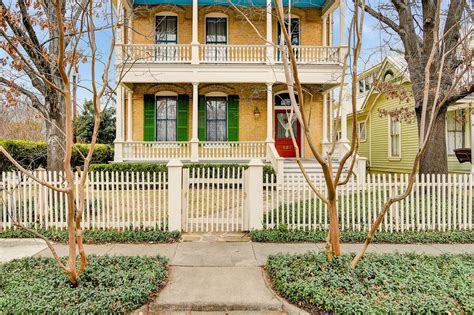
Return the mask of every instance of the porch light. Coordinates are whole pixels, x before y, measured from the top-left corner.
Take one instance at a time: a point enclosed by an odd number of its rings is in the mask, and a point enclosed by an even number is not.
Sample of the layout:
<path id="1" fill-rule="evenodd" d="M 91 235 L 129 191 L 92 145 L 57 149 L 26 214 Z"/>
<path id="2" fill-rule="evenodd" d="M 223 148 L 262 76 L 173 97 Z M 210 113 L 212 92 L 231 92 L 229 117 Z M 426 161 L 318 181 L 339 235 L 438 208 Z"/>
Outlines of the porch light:
<path id="1" fill-rule="evenodd" d="M 258 107 L 255 107 L 254 114 L 256 120 L 258 119 L 260 115 L 260 111 L 259 111 Z"/>

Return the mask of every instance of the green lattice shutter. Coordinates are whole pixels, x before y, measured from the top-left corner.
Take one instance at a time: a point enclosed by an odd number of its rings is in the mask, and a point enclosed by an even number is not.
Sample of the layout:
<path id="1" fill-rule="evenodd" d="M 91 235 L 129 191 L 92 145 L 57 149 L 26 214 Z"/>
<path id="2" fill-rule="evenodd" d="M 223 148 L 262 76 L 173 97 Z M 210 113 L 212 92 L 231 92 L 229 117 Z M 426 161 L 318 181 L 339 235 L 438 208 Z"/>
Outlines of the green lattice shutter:
<path id="1" fill-rule="evenodd" d="M 188 123 L 189 101 L 189 96 L 185 94 L 178 96 L 178 100 L 177 123 L 177 141 L 187 141 L 188 139 Z"/>
<path id="2" fill-rule="evenodd" d="M 206 141 L 207 138 L 206 133 L 206 128 L 207 120 L 206 122 L 207 117 L 206 104 L 205 96 L 201 95 L 199 96 L 198 111 L 198 137 L 200 141 Z"/>
<path id="3" fill-rule="evenodd" d="M 143 136 L 144 141 L 155 141 L 156 114 L 155 112 L 156 108 L 155 103 L 155 96 L 151 94 L 145 94 L 144 97 L 144 138 Z"/>
<path id="4" fill-rule="evenodd" d="M 227 115 L 228 123 L 228 141 L 238 141 L 239 139 L 239 99 L 238 95 L 229 95 L 228 98 L 228 117 Z"/>

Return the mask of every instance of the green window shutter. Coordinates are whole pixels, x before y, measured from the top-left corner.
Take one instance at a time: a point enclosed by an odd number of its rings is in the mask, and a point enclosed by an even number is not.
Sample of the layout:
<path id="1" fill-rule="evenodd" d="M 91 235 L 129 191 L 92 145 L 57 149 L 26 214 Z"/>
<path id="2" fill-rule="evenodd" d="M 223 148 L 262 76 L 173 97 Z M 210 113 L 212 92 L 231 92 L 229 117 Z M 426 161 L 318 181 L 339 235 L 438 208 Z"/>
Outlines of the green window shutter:
<path id="1" fill-rule="evenodd" d="M 199 96 L 198 111 L 198 137 L 200 141 L 206 141 L 206 128 L 207 120 L 206 122 L 207 117 L 206 104 L 205 96 L 201 95 Z"/>
<path id="2" fill-rule="evenodd" d="M 156 116 L 155 109 L 156 111 L 155 100 L 155 96 L 151 94 L 145 94 L 144 97 L 144 138 L 143 136 L 144 141 L 155 141 Z"/>
<path id="3" fill-rule="evenodd" d="M 188 139 L 188 123 L 189 101 L 189 96 L 185 94 L 178 96 L 178 100 L 177 123 L 177 141 L 187 141 Z"/>
<path id="4" fill-rule="evenodd" d="M 237 95 L 229 95 L 228 98 L 228 108 L 227 115 L 228 122 L 227 120 L 228 130 L 228 141 L 238 141 L 239 139 L 239 96 Z"/>

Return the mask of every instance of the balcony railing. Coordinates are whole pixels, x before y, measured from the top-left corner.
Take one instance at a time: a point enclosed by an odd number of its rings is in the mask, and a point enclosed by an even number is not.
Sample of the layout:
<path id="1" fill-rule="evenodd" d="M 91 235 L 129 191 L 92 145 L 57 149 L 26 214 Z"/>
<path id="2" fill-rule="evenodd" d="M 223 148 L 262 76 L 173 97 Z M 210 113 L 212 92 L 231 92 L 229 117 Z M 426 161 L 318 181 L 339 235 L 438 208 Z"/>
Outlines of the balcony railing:
<path id="1" fill-rule="evenodd" d="M 312 46 L 293 46 L 293 52 L 296 59 L 297 63 L 303 64 L 320 63 L 329 63 L 331 64 L 338 63 L 342 60 L 341 51 L 340 47 L 334 47 Z M 280 49 L 277 49 L 275 59 L 278 62 L 282 62 L 282 56 L 285 56 Z M 288 50 L 285 46 L 285 52 Z"/>
<path id="2" fill-rule="evenodd" d="M 266 157 L 266 142 L 262 141 L 243 142 L 204 142 L 200 143 L 199 154 L 200 159 L 218 160 L 235 159 L 262 159 Z"/>
<path id="3" fill-rule="evenodd" d="M 122 61 L 128 63 L 189 63 L 191 60 L 191 45 L 185 45 L 179 44 L 179 45 L 135 44 L 131 44 L 129 45 L 122 45 Z"/>
<path id="4" fill-rule="evenodd" d="M 207 63 L 266 63 L 266 47 L 263 45 L 200 45 L 200 61 Z"/>
<path id="5" fill-rule="evenodd" d="M 118 59 L 126 63 L 191 63 L 192 59 L 192 46 L 188 44 L 160 45 L 149 44 L 131 44 L 118 46 Z M 231 63 L 256 64 L 262 64 L 270 62 L 267 58 L 267 47 L 264 45 L 199 45 L 197 52 L 198 56 L 197 60 L 201 63 L 227 64 Z M 309 46 L 294 46 L 293 50 L 298 64 L 337 64 L 342 61 L 341 47 Z M 275 49 L 275 54 L 274 59 L 277 63 L 281 62 L 284 55 L 279 49 Z"/>

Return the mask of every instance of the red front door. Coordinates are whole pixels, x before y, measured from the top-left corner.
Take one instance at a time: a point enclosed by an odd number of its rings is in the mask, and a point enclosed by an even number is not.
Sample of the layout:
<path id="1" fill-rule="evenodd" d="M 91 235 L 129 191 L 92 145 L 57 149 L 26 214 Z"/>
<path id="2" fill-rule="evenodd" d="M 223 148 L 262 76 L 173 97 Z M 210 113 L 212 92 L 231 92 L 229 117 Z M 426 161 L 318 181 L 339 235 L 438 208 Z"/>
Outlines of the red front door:
<path id="1" fill-rule="evenodd" d="M 287 110 L 276 110 L 275 113 L 275 146 L 277 151 L 281 157 L 296 157 L 296 152 L 294 144 L 289 129 L 291 124 L 293 127 L 293 132 L 295 136 L 297 145 L 300 146 L 300 126 L 295 114 L 293 114 L 292 124 L 289 123 L 289 116 Z"/>

